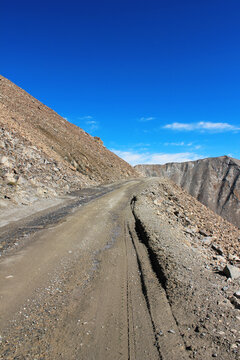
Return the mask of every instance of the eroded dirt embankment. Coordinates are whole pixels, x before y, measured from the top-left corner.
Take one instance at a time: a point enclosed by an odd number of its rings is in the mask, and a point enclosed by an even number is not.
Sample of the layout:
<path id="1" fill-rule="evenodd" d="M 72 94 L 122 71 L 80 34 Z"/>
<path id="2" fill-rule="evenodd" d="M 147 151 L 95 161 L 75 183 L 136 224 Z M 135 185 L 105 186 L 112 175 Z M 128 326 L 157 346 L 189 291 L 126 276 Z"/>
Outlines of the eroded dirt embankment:
<path id="1" fill-rule="evenodd" d="M 208 238 L 209 242 L 207 246 L 204 241 L 205 237 L 198 232 L 190 232 L 189 226 L 196 227 L 197 220 L 193 211 L 191 222 L 183 224 L 175 214 L 181 207 L 178 203 L 177 193 L 180 189 L 168 181 L 163 179 L 156 182 L 150 187 L 132 199 L 132 210 L 135 218 L 136 230 L 139 240 L 146 246 L 151 265 L 161 286 L 164 290 L 184 345 L 189 354 L 190 358 L 207 359 L 214 357 L 221 359 L 239 359 L 239 344 L 240 340 L 239 323 L 239 311 L 231 302 L 234 292 L 238 289 L 240 284 L 239 279 L 231 281 L 221 274 L 221 270 L 229 257 L 224 258 L 224 254 L 220 255 L 213 251 L 211 245 L 216 239 L 212 233 Z M 181 190 L 182 200 L 186 203 L 191 197 Z M 200 203 L 200 209 L 195 209 L 195 212 L 205 210 Z M 209 215 L 206 210 L 205 219 L 209 223 Z M 234 252 L 230 244 L 225 244 L 230 251 Z M 189 211 L 189 207 L 184 210 Z"/>

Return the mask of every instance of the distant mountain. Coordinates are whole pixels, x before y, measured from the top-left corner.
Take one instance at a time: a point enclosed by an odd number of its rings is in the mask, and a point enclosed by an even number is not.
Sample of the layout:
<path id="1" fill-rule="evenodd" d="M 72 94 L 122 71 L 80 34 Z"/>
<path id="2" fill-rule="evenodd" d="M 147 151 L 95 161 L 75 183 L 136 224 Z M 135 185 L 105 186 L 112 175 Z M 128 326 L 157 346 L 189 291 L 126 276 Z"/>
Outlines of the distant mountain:
<path id="1" fill-rule="evenodd" d="M 137 165 L 135 168 L 138 172 L 145 176 L 152 176 L 167 177 L 183 188 L 205 205 L 227 220 L 240 227 L 240 160 L 234 159 L 227 156 L 221 156 L 223 157 L 209 158 L 181 163 L 170 163 L 163 165 Z"/>
<path id="2" fill-rule="evenodd" d="M 136 176 L 136 171 L 126 162 L 105 148 L 100 138 L 93 137 L 78 127 L 72 124 L 4 77 L 0 75 L 0 199 L 14 199 L 18 202 L 26 203 L 31 200 L 28 196 L 31 192 L 32 199 L 36 196 L 49 196 L 96 184 L 105 183 Z"/>

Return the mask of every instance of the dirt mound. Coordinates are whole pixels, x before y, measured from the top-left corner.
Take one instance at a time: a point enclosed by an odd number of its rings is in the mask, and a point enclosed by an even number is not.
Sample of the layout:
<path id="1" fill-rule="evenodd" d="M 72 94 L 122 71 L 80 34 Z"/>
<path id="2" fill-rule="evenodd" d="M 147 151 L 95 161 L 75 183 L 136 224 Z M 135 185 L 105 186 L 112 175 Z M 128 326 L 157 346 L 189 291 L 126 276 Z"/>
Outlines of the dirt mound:
<path id="1" fill-rule="evenodd" d="M 135 167 L 138 172 L 146 176 L 157 176 L 170 178 L 172 180 L 187 191 L 205 205 L 218 214 L 240 228 L 240 161 L 223 155 L 222 157 L 210 158 L 181 163 L 170 163 L 163 165 L 139 165 Z"/>
<path id="2" fill-rule="evenodd" d="M 127 163 L 105 148 L 100 138 L 91 136 L 83 130 L 64 119 L 55 112 L 40 102 L 5 78 L 0 75 L 0 142 L 1 156 L 0 160 L 1 166 L 0 176 L 1 192 L 0 197 L 26 203 L 33 201 L 40 196 L 44 197 L 52 196 L 95 184 L 113 182 L 117 180 L 136 176 L 136 171 Z"/>

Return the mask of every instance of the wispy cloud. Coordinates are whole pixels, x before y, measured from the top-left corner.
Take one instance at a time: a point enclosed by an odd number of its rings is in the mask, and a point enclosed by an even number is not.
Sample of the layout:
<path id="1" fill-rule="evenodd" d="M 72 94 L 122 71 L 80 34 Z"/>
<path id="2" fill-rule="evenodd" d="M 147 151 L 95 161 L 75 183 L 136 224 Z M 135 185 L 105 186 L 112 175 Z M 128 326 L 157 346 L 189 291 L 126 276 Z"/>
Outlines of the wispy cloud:
<path id="1" fill-rule="evenodd" d="M 165 146 L 183 147 L 188 147 L 192 149 L 198 150 L 199 149 L 203 147 L 200 145 L 194 145 L 194 143 L 192 142 L 187 142 L 187 143 L 183 141 L 179 142 L 165 142 L 164 145 Z"/>
<path id="2" fill-rule="evenodd" d="M 196 130 L 205 131 L 219 132 L 232 131 L 239 131 L 240 127 L 224 122 L 208 122 L 200 121 L 202 122 L 190 123 L 182 123 L 176 122 L 163 126 L 163 128 L 172 130 L 183 131 L 198 131 Z"/>
<path id="3" fill-rule="evenodd" d="M 151 117 L 142 117 L 138 120 L 141 122 L 146 122 L 150 121 L 155 120 L 155 117 L 149 116 Z"/>
<path id="4" fill-rule="evenodd" d="M 78 117 L 78 120 L 80 120 L 84 122 L 86 129 L 86 130 L 90 132 L 93 131 L 97 130 L 99 127 L 99 122 L 95 120 L 93 116 L 89 115 L 85 115 L 85 116 Z"/>
<path id="5" fill-rule="evenodd" d="M 186 143 L 182 141 L 183 142 L 165 142 L 164 145 L 167 146 L 192 146 L 193 144 L 192 142 L 188 143 Z"/>
<path id="6" fill-rule="evenodd" d="M 88 125 L 89 130 L 92 131 L 97 130 L 99 128 L 99 124 L 98 121 L 92 120 L 88 120 L 84 123 L 86 123 L 86 125 Z"/>
<path id="7" fill-rule="evenodd" d="M 168 153 L 144 153 L 128 151 L 124 151 L 113 149 L 111 149 L 111 151 L 132 165 L 143 164 L 163 164 L 171 162 L 180 162 L 191 161 L 196 160 L 200 158 L 203 158 L 203 156 L 192 152 L 186 152 L 170 154 Z"/>
<path id="8" fill-rule="evenodd" d="M 78 117 L 79 120 L 89 120 L 93 119 L 93 117 L 89 115 L 84 116 Z"/>

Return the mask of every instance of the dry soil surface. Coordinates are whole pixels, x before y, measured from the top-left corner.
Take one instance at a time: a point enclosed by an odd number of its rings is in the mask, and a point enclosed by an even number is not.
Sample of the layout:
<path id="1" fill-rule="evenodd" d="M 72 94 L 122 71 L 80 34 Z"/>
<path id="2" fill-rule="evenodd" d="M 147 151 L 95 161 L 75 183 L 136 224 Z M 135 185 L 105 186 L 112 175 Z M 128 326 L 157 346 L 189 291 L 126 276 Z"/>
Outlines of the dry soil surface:
<path id="1" fill-rule="evenodd" d="M 2 235 L 5 240 L 5 251 L 2 255 L 0 263 L 0 340 L 1 344 L 0 359 L 62 359 L 67 360 L 76 359 L 132 359 L 139 360 L 152 359 L 177 360 L 193 358 L 201 360 L 216 357 L 220 359 L 238 359 L 239 319 L 239 311 L 229 302 L 222 305 L 217 297 L 218 289 L 211 284 L 223 281 L 219 274 L 217 279 L 211 269 L 206 273 L 202 266 L 202 253 L 194 251 L 188 246 L 183 248 L 180 230 L 175 231 L 159 218 L 156 222 L 156 209 L 151 208 L 146 197 L 152 186 L 156 186 L 156 180 L 148 179 L 141 179 L 125 183 L 104 195 L 90 198 L 90 202 L 68 207 L 61 213 L 61 207 L 51 212 L 42 214 L 39 221 L 37 215 L 29 220 L 31 231 L 27 232 L 27 218 L 24 223 L 25 233 L 20 231 L 20 245 L 16 246 L 11 234 L 17 239 L 16 225 L 4 226 Z M 226 316 L 230 330 L 216 334 L 225 323 L 220 315 Z M 204 314 L 208 320 L 198 317 Z M 196 280 L 201 285 L 197 290 Z M 194 294 L 194 290 L 199 296 L 199 301 Z M 211 334 L 214 323 L 215 333 Z M 208 301 L 206 293 L 211 294 Z M 213 306 L 216 311 L 211 313 Z"/>

